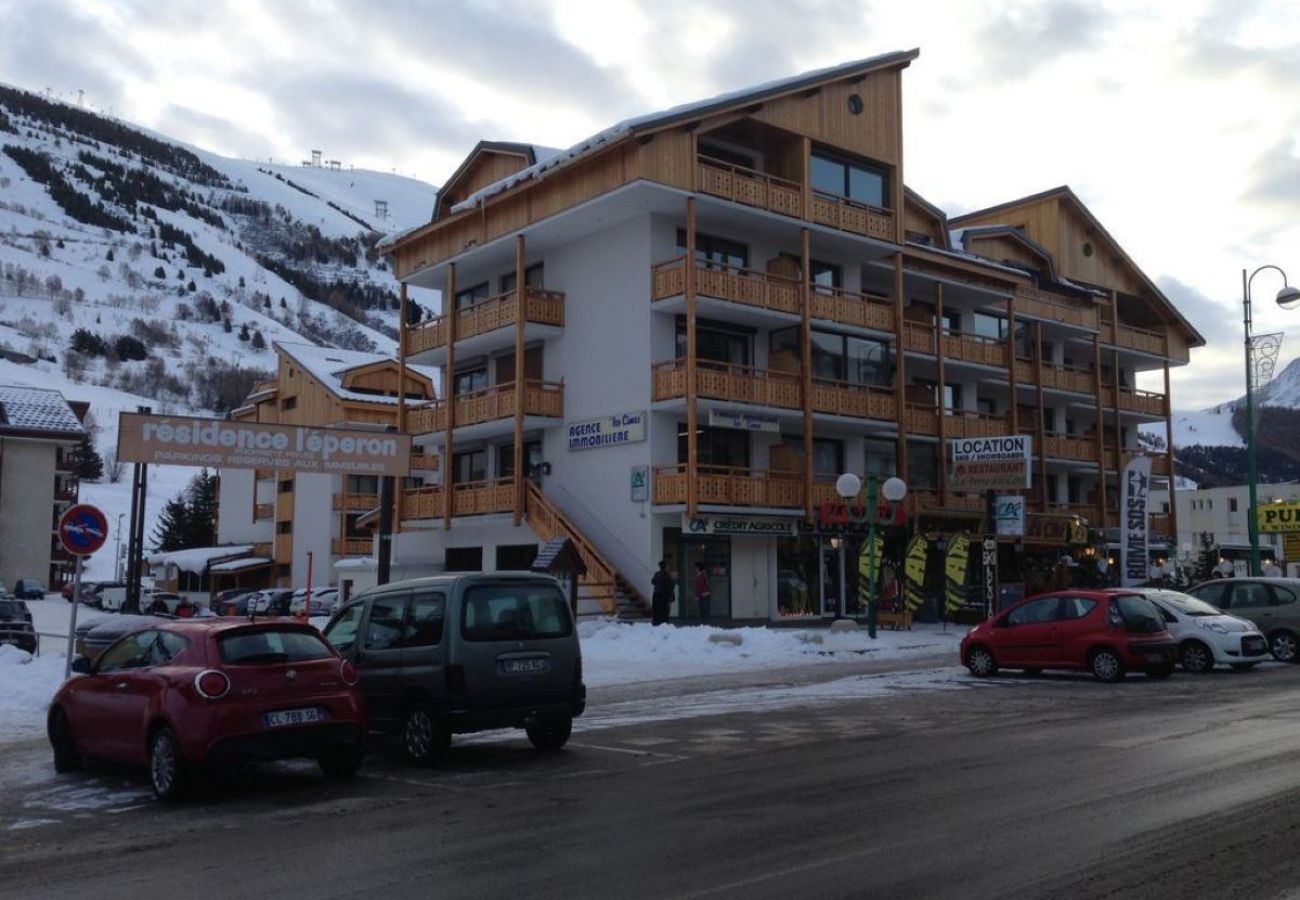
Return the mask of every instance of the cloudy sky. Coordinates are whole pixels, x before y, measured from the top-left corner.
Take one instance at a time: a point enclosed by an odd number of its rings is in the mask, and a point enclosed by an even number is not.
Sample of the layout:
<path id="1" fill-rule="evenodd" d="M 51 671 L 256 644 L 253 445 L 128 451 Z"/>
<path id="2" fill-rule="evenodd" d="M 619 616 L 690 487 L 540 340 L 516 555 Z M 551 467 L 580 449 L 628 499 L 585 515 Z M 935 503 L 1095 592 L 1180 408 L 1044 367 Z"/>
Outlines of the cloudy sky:
<path id="1" fill-rule="evenodd" d="M 441 182 L 480 137 L 567 146 L 621 118 L 855 58 L 917 46 L 922 52 L 904 79 L 906 170 L 909 184 L 953 215 L 1067 182 L 1210 342 L 1175 377 L 1176 406 L 1197 408 L 1241 394 L 1241 270 L 1278 264 L 1300 281 L 1300 3 L 1277 0 L 1041 0 L 741 0 L 483 0 L 479 2 L 376 0 L 166 0 L 0 0 L 0 81 L 74 100 L 226 155 L 297 162 L 313 147 L 350 164 Z M 1267 270 L 1254 280 L 1257 330 L 1286 330 L 1283 362 L 1300 355 L 1300 311 L 1285 314 L 1272 304 L 1281 278 Z"/>

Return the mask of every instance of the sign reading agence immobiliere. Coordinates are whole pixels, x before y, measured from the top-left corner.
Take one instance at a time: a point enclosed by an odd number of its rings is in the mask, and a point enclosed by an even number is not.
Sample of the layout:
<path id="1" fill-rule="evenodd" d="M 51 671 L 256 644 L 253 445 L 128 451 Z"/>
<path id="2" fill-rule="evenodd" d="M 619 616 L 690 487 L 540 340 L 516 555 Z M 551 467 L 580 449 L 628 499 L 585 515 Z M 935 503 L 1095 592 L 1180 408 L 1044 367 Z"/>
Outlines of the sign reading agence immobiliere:
<path id="1" fill-rule="evenodd" d="M 227 468 L 292 470 L 304 472 L 404 476 L 410 472 L 411 436 L 390 432 L 271 424 L 124 412 L 119 419 L 117 458 L 122 462 Z"/>

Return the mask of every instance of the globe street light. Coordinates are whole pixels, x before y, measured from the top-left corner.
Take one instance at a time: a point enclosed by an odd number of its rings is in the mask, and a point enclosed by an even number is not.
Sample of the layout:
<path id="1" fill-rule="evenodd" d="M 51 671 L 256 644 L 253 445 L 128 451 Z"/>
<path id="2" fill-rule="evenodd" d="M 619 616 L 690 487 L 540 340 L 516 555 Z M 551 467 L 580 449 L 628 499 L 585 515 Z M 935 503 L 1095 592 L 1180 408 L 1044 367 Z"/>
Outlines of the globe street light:
<path id="1" fill-rule="evenodd" d="M 1300 289 L 1289 286 L 1285 272 L 1278 266 L 1266 264 L 1249 273 L 1243 269 L 1243 315 L 1245 338 L 1246 394 L 1246 434 L 1248 477 L 1248 530 L 1250 547 L 1248 575 L 1258 576 L 1261 572 L 1257 512 L 1257 464 L 1254 413 L 1254 401 L 1255 383 L 1262 374 L 1265 381 L 1270 378 L 1280 347 L 1282 334 L 1252 335 L 1251 285 L 1255 276 L 1268 268 L 1277 272 L 1283 277 L 1283 287 L 1276 296 L 1276 301 L 1281 308 L 1289 310 L 1300 304 Z"/>
<path id="2" fill-rule="evenodd" d="M 836 492 L 842 499 L 847 507 L 854 500 L 861 490 L 861 480 L 853 473 L 844 473 L 839 476 L 835 483 Z M 833 540 L 833 545 L 838 550 L 839 576 L 838 605 L 835 618 L 843 617 L 846 604 L 845 581 L 845 552 L 844 541 L 842 538 L 837 542 Z"/>

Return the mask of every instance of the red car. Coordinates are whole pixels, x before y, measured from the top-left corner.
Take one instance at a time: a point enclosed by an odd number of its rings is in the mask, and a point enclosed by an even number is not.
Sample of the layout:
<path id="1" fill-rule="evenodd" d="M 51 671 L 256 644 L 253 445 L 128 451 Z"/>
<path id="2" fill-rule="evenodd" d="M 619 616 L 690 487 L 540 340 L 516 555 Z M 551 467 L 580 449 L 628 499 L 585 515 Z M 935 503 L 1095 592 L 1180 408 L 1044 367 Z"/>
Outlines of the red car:
<path id="1" fill-rule="evenodd" d="M 999 668 L 1021 669 L 1032 674 L 1048 668 L 1091 671 L 1102 682 L 1120 681 L 1128 669 L 1140 669 L 1153 678 L 1165 678 L 1174 671 L 1177 644 L 1165 628 L 1163 617 L 1151 602 L 1139 594 L 1119 589 L 1099 590 L 1070 590 L 1034 597 L 1009 608 L 970 630 L 961 642 L 961 661 L 976 677 L 994 676 Z"/>
<path id="2" fill-rule="evenodd" d="M 367 722 L 356 670 L 311 626 L 290 621 L 211 619 L 154 621 L 110 645 L 94 662 L 79 657 L 72 666 L 80 676 L 69 679 L 56 694 L 49 709 L 47 726 L 57 772 L 78 769 L 84 756 L 148 766 L 155 795 L 167 801 L 183 796 L 195 771 L 203 767 L 297 757 L 315 758 L 328 778 L 354 775 L 361 763 Z"/>

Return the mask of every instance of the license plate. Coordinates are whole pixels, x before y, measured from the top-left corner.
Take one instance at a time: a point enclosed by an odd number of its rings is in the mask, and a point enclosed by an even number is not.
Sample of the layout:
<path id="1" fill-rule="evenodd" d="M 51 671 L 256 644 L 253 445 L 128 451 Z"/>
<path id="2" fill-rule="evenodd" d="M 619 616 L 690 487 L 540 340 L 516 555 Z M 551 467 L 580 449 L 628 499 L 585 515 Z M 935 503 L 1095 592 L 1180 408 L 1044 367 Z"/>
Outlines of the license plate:
<path id="1" fill-rule="evenodd" d="M 302 709 L 286 710 L 266 713 L 264 717 L 266 725 L 270 727 L 276 727 L 315 723 L 322 720 L 321 711 L 315 707 Z"/>
<path id="2" fill-rule="evenodd" d="M 533 674 L 546 672 L 549 668 L 549 661 L 544 658 L 503 659 L 500 663 L 502 672 L 506 674 Z"/>
<path id="3" fill-rule="evenodd" d="M 1259 654 L 1265 653 L 1266 648 L 1266 643 L 1262 637 L 1249 637 L 1243 639 L 1242 645 L 1244 653 Z"/>

